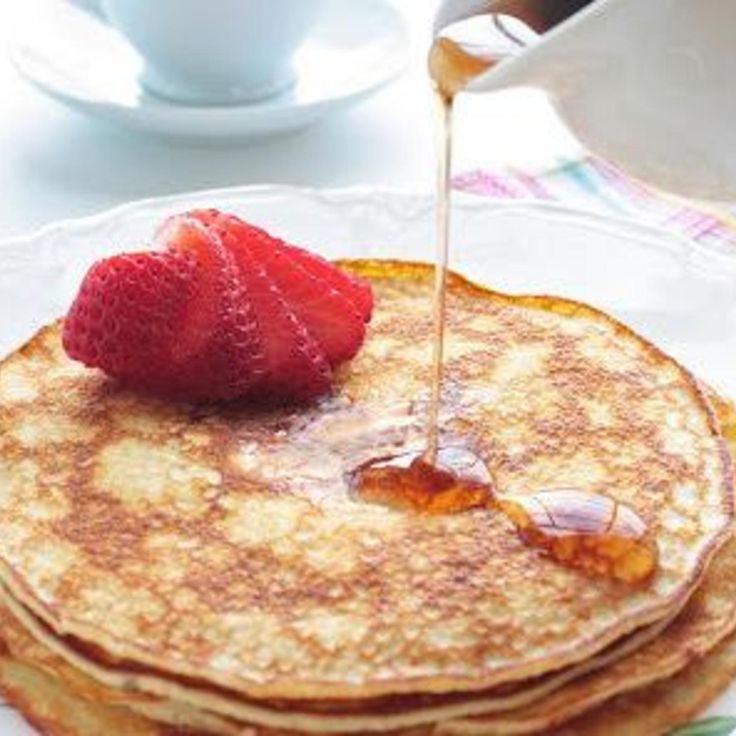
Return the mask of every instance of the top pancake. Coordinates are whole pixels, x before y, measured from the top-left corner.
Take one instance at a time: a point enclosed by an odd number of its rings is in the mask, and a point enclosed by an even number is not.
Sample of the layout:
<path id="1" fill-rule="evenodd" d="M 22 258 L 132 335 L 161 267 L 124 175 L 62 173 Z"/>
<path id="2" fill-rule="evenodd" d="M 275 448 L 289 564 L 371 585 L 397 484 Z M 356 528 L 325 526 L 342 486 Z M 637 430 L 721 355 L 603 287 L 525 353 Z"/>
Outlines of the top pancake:
<path id="1" fill-rule="evenodd" d="M 373 279 L 378 303 L 371 334 L 362 351 L 342 375 L 335 396 L 310 407 L 281 411 L 177 405 L 125 391 L 99 374 L 69 361 L 61 351 L 58 325 L 47 328 L 0 367 L 0 575 L 13 594 L 57 631 L 99 646 L 113 656 L 212 681 L 250 695 L 276 697 L 364 697 L 386 693 L 474 689 L 540 674 L 588 657 L 628 631 L 674 612 L 696 584 L 709 557 L 724 538 L 732 514 L 730 462 L 707 401 L 690 374 L 649 344 L 609 318 L 583 305 L 545 298 L 500 296 L 456 278 L 451 280 L 443 432 L 452 441 L 462 438 L 484 458 L 503 491 L 521 494 L 570 485 L 605 494 L 632 506 L 653 530 L 660 552 L 660 569 L 650 585 L 635 589 L 573 571 L 523 546 L 504 517 L 485 511 L 430 517 L 362 503 L 351 497 L 344 475 L 369 457 L 421 446 L 429 375 L 430 267 L 358 261 L 349 267 Z"/>

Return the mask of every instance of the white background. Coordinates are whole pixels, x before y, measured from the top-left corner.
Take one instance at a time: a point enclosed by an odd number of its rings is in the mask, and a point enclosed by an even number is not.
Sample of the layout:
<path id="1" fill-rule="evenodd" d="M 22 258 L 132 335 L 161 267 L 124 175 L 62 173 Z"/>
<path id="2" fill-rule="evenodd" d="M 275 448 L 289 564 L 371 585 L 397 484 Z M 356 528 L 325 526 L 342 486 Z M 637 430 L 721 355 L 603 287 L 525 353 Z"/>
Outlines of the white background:
<path id="1" fill-rule="evenodd" d="M 434 183 L 434 156 L 430 96 L 425 71 L 427 40 L 436 0 L 392 0 L 407 18 L 412 40 L 409 69 L 398 81 L 348 112 L 341 113 L 302 133 L 253 144 L 189 147 L 138 136 L 108 127 L 64 108 L 28 86 L 13 70 L 4 52 L 0 58 L 0 238 L 23 233 L 49 222 L 90 213 L 133 199 L 189 190 L 252 183 L 285 183 L 315 186 L 338 186 L 354 184 L 383 184 L 429 190 Z M 486 164 L 508 164 L 539 170 L 578 150 L 539 93 L 520 91 L 462 101 L 459 112 L 456 172 Z M 10 36 L 24 2 L 0 2 L 0 38 Z"/>

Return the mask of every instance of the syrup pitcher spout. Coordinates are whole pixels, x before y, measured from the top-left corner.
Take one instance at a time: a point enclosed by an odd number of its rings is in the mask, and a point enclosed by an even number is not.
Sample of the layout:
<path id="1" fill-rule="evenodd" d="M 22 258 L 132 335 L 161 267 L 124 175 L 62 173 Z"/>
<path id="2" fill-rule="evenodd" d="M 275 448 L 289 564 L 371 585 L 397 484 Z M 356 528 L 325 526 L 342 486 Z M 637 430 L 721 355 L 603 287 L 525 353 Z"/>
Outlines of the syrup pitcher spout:
<path id="1" fill-rule="evenodd" d="M 452 25 L 475 16 L 487 15 L 489 37 L 493 32 L 493 16 L 514 16 L 532 30 L 530 43 L 504 58 L 466 85 L 467 92 L 490 92 L 512 87 L 529 86 L 543 89 L 574 134 L 592 151 L 620 165 L 632 175 L 679 194 L 720 201 L 736 201 L 736 97 L 731 92 L 736 59 L 732 30 L 736 22 L 736 4 L 719 0 L 545 0 L 444 0 L 435 14 L 434 36 L 442 36 Z"/>

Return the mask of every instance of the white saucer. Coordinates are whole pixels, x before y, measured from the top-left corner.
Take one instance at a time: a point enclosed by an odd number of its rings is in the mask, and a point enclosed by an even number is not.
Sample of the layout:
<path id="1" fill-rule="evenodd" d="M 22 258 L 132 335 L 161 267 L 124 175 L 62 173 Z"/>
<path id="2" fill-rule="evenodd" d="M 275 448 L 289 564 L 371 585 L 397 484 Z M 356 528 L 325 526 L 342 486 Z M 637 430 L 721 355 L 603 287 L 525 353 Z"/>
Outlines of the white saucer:
<path id="1" fill-rule="evenodd" d="M 404 68 L 409 44 L 403 19 L 386 0 L 362 0 L 348 4 L 335 0 L 322 22 L 295 57 L 296 84 L 289 90 L 275 97 L 249 104 L 213 107 L 178 105 L 153 96 L 141 88 L 137 78 L 143 64 L 137 54 L 118 33 L 99 20 L 62 0 L 31 0 L 28 10 L 28 23 L 20 27 L 11 45 L 11 56 L 19 72 L 40 90 L 72 108 L 128 128 L 172 137 L 207 139 L 257 138 L 297 130 L 362 99 L 389 82 Z"/>

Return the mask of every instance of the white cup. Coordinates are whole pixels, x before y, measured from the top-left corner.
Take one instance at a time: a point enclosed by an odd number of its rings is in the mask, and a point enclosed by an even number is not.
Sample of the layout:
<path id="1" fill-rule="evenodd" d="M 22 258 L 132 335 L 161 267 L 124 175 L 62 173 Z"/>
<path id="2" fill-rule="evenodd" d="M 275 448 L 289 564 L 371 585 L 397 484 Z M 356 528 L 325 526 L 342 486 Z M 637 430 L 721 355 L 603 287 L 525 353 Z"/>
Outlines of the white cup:
<path id="1" fill-rule="evenodd" d="M 141 82 L 149 91 L 172 100 L 192 104 L 232 104 L 251 101 L 279 93 L 295 80 L 291 62 L 295 52 L 318 21 L 325 4 L 324 0 L 101 0 L 100 5 L 106 20 L 123 34 L 143 58 L 145 64 Z"/>

